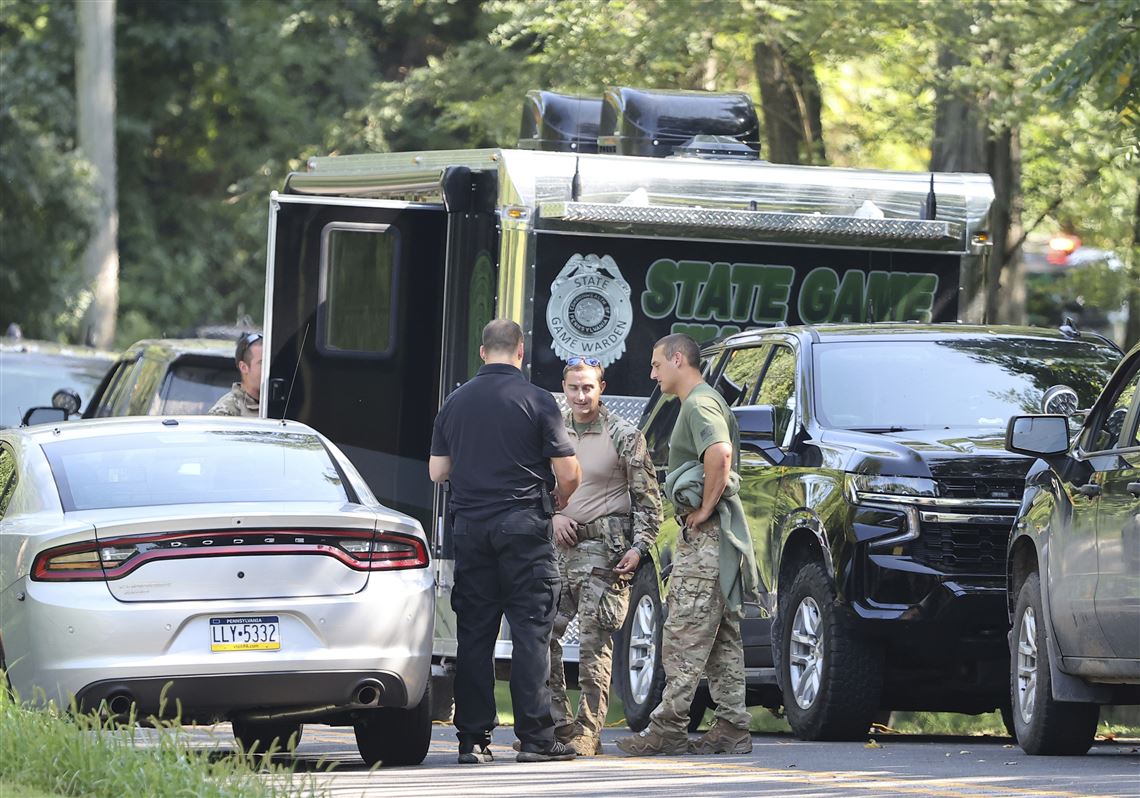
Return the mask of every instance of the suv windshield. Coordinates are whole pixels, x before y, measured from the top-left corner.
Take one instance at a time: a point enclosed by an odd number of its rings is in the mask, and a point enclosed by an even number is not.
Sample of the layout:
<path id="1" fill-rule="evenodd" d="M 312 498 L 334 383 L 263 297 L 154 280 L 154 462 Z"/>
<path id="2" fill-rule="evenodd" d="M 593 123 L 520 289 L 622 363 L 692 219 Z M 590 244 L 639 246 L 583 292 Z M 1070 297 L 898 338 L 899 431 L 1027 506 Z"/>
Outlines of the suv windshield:
<path id="1" fill-rule="evenodd" d="M 156 432 L 110 435 L 47 443 L 42 446 L 50 464 L 65 512 L 108 508 L 225 502 L 348 501 L 338 470 L 320 440 L 312 434 L 239 430 L 168 433 Z"/>
<path id="2" fill-rule="evenodd" d="M 53 393 L 60 388 L 73 388 L 79 395 L 84 405 L 112 363 L 110 358 L 91 358 L 43 353 L 0 350 L 0 372 L 2 376 L 3 398 L 0 402 L 0 427 L 18 426 L 24 412 L 32 407 L 50 405 Z"/>
<path id="3" fill-rule="evenodd" d="M 1121 355 L 1106 346 L 1078 341 L 989 337 L 938 341 L 897 340 L 824 342 L 814 346 L 817 412 L 824 426 L 853 429 L 878 430 L 960 427 L 989 427 L 1004 429 L 1010 415 L 1042 412 L 1041 399 L 1047 388 L 1061 383 L 1077 391 L 1080 407 L 1089 408 L 1107 382 Z"/>

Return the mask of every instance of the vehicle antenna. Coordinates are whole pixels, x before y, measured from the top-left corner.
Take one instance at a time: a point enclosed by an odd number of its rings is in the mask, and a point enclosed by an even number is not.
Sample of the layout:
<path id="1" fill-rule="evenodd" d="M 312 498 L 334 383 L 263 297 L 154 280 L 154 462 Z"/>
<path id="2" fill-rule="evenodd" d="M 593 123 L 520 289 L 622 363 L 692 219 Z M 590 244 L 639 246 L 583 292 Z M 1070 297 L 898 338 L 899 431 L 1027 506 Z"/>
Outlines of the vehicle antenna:
<path id="1" fill-rule="evenodd" d="M 576 156 L 575 163 L 575 171 L 572 179 L 571 188 L 571 201 L 577 202 L 579 199 L 581 191 L 581 182 L 579 168 L 579 158 Z"/>
<path id="2" fill-rule="evenodd" d="M 290 386 L 280 420 L 283 426 L 284 424 L 290 402 L 302 354 L 309 330 L 309 326 L 307 323 L 298 352 L 293 374 L 290 382 Z"/>
<path id="3" fill-rule="evenodd" d="M 932 172 L 930 176 L 930 187 L 924 203 L 920 211 L 920 218 L 924 220 L 936 220 L 937 206 L 934 188 L 934 173 Z"/>

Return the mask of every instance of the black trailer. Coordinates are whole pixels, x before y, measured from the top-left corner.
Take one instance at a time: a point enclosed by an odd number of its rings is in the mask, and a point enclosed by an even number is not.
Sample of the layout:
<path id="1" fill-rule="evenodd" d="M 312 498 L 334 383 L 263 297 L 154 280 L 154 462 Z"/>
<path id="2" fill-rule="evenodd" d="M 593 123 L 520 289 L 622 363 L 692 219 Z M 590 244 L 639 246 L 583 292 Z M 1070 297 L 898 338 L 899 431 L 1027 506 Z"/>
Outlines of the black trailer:
<path id="1" fill-rule="evenodd" d="M 606 365 L 607 405 L 636 421 L 652 388 L 648 364 L 653 341 L 680 330 L 703 341 L 751 327 L 798 323 L 969 320 L 988 249 L 987 218 L 994 190 L 988 175 L 909 173 L 768 164 L 756 158 L 756 120 L 747 96 L 613 89 L 600 102 L 539 92 L 528 95 L 519 148 L 315 157 L 270 197 L 262 412 L 310 423 L 345 450 L 382 501 L 419 519 L 432 538 L 437 584 L 437 676 L 455 652 L 454 618 L 449 603 L 453 562 L 442 493 L 430 482 L 426 467 L 433 418 L 445 395 L 477 372 L 480 329 L 493 317 L 514 318 L 526 332 L 526 372 L 537 385 L 560 392 L 562 360 L 572 354 L 596 355 Z M 575 663 L 578 649 L 571 626 L 565 659 Z M 505 630 L 497 655 L 510 658 L 509 630 Z"/>

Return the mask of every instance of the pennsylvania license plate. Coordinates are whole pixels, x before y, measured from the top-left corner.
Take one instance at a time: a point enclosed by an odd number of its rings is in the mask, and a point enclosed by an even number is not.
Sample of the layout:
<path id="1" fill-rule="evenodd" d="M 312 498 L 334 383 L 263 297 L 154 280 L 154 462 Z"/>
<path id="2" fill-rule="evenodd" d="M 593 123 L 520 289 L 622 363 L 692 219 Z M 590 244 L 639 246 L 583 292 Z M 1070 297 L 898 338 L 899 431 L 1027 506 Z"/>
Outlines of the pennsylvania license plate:
<path id="1" fill-rule="evenodd" d="M 244 651 L 255 650 L 279 650 L 281 646 L 279 616 L 234 616 L 232 617 L 210 617 L 210 644 L 212 652 Z"/>

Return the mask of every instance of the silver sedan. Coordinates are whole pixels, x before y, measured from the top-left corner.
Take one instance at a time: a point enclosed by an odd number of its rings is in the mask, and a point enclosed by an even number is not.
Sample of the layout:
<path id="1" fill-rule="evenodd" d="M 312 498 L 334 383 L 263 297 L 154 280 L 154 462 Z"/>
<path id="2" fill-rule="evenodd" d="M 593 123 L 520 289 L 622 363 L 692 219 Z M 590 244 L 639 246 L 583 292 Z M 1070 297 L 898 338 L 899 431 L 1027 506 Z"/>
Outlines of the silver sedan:
<path id="1" fill-rule="evenodd" d="M 302 423 L 211 417 L 98 419 L 0 432 L 0 661 L 17 696 L 36 705 L 48 702 L 120 717 L 179 719 L 182 723 L 232 720 L 235 736 L 247 749 L 296 744 L 304 722 L 354 727 L 360 752 L 367 763 L 416 764 L 423 760 L 431 738 L 429 680 L 435 595 L 426 539 L 417 521 L 378 504 L 362 478 L 333 443 Z"/>

